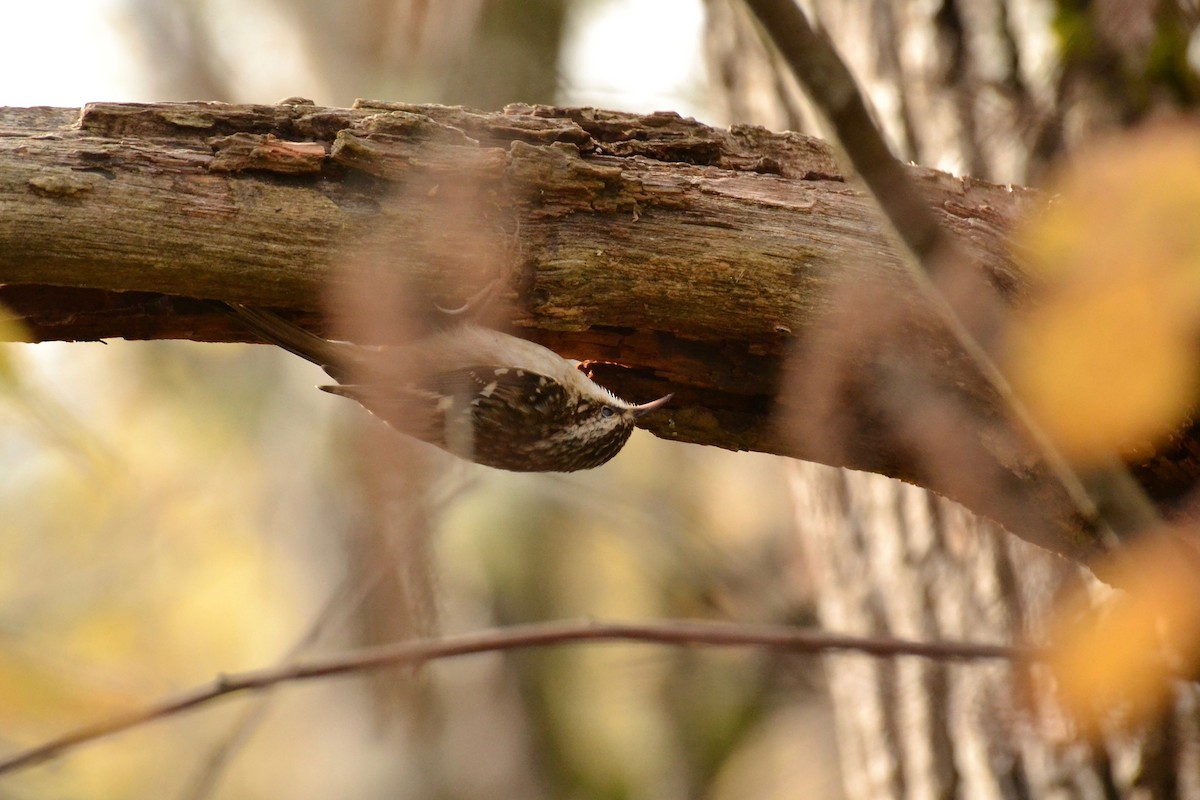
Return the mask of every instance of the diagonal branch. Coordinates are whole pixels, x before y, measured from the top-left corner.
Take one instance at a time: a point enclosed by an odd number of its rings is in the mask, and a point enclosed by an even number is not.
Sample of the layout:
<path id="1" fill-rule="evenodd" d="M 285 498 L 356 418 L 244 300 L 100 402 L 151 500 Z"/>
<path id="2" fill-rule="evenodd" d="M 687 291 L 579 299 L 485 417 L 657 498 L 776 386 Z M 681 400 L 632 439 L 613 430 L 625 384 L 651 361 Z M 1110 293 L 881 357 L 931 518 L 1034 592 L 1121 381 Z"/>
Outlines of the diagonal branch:
<path id="1" fill-rule="evenodd" d="M 950 273 L 958 273 L 957 290 L 963 291 L 961 275 L 965 272 L 975 279 L 972 291 L 973 316 L 980 317 L 979 303 L 987 301 L 993 316 L 1004 313 L 1001 298 L 982 280 L 970 254 L 942 228 L 876 128 L 852 74 L 827 36 L 818 35 L 795 0 L 746 0 L 792 71 L 830 121 L 843 148 L 895 232 L 911 254 L 911 259 L 903 259 L 923 296 L 984 379 L 1001 398 L 1088 526 L 1097 530 L 1105 548 L 1115 549 L 1121 540 L 1159 528 L 1162 521 L 1149 498 L 1115 456 L 1109 464 L 1080 475 L 1035 420 L 969 322 L 952 303 L 943 287 L 951 282 Z"/>

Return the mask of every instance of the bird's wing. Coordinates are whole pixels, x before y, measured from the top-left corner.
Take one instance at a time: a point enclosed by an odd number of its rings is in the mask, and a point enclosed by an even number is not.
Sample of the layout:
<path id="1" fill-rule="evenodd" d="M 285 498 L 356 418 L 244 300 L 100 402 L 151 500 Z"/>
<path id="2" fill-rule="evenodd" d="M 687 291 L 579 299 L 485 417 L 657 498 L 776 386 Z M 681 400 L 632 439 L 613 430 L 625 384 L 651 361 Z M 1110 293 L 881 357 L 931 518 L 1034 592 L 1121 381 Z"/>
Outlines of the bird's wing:
<path id="1" fill-rule="evenodd" d="M 325 391 L 354 399 L 397 430 L 443 447 L 460 455 L 487 447 L 485 441 L 511 440 L 546 435 L 539 420 L 562 419 L 568 402 L 567 393 L 562 385 L 541 375 L 519 369 L 478 366 L 455 369 L 430 376 L 414 376 L 416 381 L 405 383 L 380 382 L 346 384 L 320 387 Z"/>

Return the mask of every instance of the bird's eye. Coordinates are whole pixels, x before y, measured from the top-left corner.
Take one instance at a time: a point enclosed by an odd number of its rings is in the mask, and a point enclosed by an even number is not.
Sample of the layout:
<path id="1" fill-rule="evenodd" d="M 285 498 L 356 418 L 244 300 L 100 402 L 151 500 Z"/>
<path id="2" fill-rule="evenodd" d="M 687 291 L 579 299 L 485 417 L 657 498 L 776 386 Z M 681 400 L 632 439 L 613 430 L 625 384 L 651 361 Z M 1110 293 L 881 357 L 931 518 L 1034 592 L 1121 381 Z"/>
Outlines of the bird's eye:
<path id="1" fill-rule="evenodd" d="M 615 413 L 614 409 L 610 406 L 603 406 L 600 412 L 602 417 L 607 418 L 611 417 Z"/>

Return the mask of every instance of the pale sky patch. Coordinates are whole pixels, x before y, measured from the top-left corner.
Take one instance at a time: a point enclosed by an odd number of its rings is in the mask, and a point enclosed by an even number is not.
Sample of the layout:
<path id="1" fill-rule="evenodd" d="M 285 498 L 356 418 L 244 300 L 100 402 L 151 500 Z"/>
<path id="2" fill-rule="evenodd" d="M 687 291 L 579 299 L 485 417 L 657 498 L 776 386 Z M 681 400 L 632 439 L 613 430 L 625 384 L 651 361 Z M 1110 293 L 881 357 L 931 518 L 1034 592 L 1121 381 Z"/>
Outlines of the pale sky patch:
<path id="1" fill-rule="evenodd" d="M 673 111 L 700 119 L 710 115 L 705 99 L 705 72 L 702 45 L 704 14 L 701 0 L 594 0 L 573 6 L 569 17 L 561 67 L 564 85 L 560 89 L 560 103 L 567 105 L 586 105 L 633 112 Z"/>
<path id="2" fill-rule="evenodd" d="M 78 106 L 90 101 L 150 101 L 145 85 L 139 78 L 140 65 L 137 52 L 131 51 L 126 33 L 123 29 L 121 0 L 56 0 L 52 2 L 7 2 L 3 10 L 4 46 L 0 48 L 0 106 Z"/>

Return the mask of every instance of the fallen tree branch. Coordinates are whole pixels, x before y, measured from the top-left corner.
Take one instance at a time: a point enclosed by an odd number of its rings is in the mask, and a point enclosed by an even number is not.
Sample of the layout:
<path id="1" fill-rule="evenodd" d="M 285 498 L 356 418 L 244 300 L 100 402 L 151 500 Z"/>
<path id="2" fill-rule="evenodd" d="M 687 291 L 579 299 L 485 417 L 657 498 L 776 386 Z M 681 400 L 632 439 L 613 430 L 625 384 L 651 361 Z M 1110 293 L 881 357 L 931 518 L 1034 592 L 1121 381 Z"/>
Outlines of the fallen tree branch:
<path id="1" fill-rule="evenodd" d="M 676 440 L 771 452 L 891 475 L 939 491 L 1032 541 L 1084 562 L 1099 550 L 1095 536 L 968 356 L 935 323 L 869 197 L 845 180 L 826 145 L 812 138 L 742 126 L 724 132 L 669 114 L 642 116 L 591 110 L 517 106 L 492 114 L 457 108 L 364 102 L 349 110 L 306 105 L 94 104 L 82 109 L 0 109 L 0 294 L 30 339 L 181 338 L 215 341 L 249 337 L 197 299 L 223 299 L 290 310 L 305 325 L 328 332 L 328 297 L 359 285 L 404 297 L 408 311 L 456 306 L 489 284 L 500 285 L 498 321 L 571 357 L 596 360 L 596 378 L 625 397 L 643 399 L 675 392 L 671 413 L 648 418 L 653 433 Z M 1042 207 L 1038 193 L 908 167 L 917 190 L 956 245 L 970 252 L 982 279 L 1012 304 L 1026 291 L 1020 267 L 1008 253 L 1008 235 L 1021 217 Z M 1187 494 L 1200 472 L 1200 450 L 1190 428 L 1133 468 L 1156 502 L 1166 507 Z M 783 378 L 788 364 L 820 391 L 795 391 Z"/>

